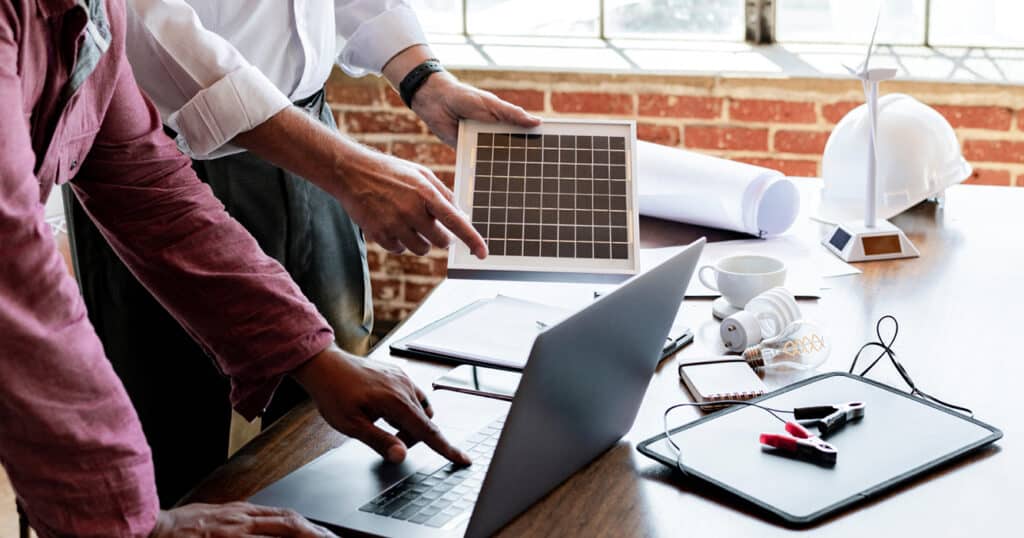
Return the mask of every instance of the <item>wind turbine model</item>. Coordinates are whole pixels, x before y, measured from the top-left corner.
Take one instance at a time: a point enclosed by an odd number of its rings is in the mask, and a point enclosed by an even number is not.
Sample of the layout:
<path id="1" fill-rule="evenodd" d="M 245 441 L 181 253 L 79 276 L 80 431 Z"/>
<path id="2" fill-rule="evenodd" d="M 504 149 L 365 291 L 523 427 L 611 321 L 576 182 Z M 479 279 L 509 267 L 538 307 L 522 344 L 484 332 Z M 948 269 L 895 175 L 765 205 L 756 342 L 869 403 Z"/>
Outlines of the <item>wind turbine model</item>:
<path id="1" fill-rule="evenodd" d="M 902 230 L 886 220 L 877 220 L 876 209 L 878 201 L 877 168 L 877 126 L 879 87 L 881 81 L 894 79 L 898 70 L 894 68 L 869 68 L 881 14 L 880 8 L 865 60 L 859 70 L 843 65 L 851 74 L 861 80 L 866 96 L 870 126 L 870 138 L 868 150 L 868 168 L 865 197 L 865 215 L 863 220 L 838 223 L 821 242 L 831 251 L 845 261 L 852 262 L 918 257 L 919 252 Z"/>

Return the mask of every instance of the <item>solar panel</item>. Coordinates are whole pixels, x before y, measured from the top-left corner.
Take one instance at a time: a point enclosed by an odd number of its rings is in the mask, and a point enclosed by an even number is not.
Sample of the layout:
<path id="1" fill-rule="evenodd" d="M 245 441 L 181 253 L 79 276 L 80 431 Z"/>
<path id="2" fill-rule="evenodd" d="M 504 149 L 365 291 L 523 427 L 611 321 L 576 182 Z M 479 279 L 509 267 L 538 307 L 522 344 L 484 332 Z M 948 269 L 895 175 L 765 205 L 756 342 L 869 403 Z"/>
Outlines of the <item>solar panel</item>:
<path id="1" fill-rule="evenodd" d="M 449 276 L 535 278 L 616 280 L 636 273 L 638 248 L 634 173 L 635 125 L 629 121 L 546 120 L 539 128 L 527 129 L 468 121 L 460 125 L 456 178 L 456 200 L 488 245 L 489 255 L 486 260 L 476 260 L 464 245 L 454 245 L 449 256 Z"/>

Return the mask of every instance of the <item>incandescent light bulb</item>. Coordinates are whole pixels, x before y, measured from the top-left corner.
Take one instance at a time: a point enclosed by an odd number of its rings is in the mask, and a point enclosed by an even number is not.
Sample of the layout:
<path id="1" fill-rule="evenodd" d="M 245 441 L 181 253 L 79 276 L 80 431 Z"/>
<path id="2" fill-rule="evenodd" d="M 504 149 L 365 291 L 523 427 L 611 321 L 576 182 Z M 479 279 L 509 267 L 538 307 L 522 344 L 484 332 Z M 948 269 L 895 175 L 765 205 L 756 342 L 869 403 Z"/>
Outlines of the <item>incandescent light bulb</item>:
<path id="1" fill-rule="evenodd" d="M 766 369 L 783 368 L 798 370 L 806 370 L 815 368 L 825 362 L 830 352 L 830 347 L 821 328 L 809 321 L 797 320 L 789 325 L 777 335 L 745 350 L 742 356 L 754 370 L 759 372 Z"/>

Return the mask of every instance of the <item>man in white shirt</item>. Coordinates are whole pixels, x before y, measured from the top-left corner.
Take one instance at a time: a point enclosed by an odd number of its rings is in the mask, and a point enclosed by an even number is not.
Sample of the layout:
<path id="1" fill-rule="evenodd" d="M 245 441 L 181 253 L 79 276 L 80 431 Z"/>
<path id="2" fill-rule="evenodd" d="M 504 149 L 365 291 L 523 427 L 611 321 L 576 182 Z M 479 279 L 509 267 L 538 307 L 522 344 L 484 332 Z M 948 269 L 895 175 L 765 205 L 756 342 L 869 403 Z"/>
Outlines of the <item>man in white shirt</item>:
<path id="1" fill-rule="evenodd" d="M 453 203 L 451 193 L 426 167 L 377 152 L 338 134 L 322 89 L 336 61 L 349 75 L 382 74 L 397 88 L 405 81 L 403 99 L 442 141 L 454 145 L 460 118 L 535 126 L 540 120 L 490 94 L 461 83 L 437 66 L 412 9 L 400 0 L 129 0 L 128 54 L 140 86 L 150 95 L 181 149 L 193 157 L 197 172 L 268 253 L 280 261 L 336 331 L 338 344 L 350 352 L 366 353 L 373 317 L 363 235 L 394 252 L 427 253 L 431 246 L 446 247 L 452 232 L 482 258 L 487 245 Z M 90 317 L 138 411 L 152 449 L 161 503 L 169 506 L 226 457 L 230 421 L 226 382 L 198 358 L 203 352 L 122 265 L 76 203 L 67 202 L 77 269 Z M 286 410 L 301 391 L 283 386 L 275 400 Z M 174 395 L 183 385 L 191 388 L 188 402 Z M 390 448 L 362 439 L 383 454 Z M 269 420 L 282 411 L 271 409 L 264 417 Z"/>

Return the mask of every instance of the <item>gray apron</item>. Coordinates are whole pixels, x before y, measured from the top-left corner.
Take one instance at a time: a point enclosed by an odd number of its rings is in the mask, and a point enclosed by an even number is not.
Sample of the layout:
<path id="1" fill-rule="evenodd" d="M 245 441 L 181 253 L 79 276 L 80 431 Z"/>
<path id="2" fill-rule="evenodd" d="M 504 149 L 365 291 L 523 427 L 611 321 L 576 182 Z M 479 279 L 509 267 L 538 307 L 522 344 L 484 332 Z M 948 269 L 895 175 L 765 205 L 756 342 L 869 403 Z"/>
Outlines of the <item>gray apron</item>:
<path id="1" fill-rule="evenodd" d="M 231 418 L 228 383 L 210 359 L 123 265 L 68 189 L 63 190 L 74 262 L 89 316 L 138 413 L 153 454 L 159 497 L 164 508 L 172 505 L 226 459 Z M 356 354 L 367 353 L 373 319 L 365 245 L 361 232 L 336 200 L 309 182 L 245 152 L 213 160 L 192 162 L 198 176 L 208 184 L 230 214 L 252 234 L 266 254 L 279 261 L 334 329 L 338 345 Z M 306 397 L 302 389 L 286 378 L 264 416 L 263 424 L 268 424 Z M 298 104 L 331 129 L 337 130 L 323 91 Z"/>

